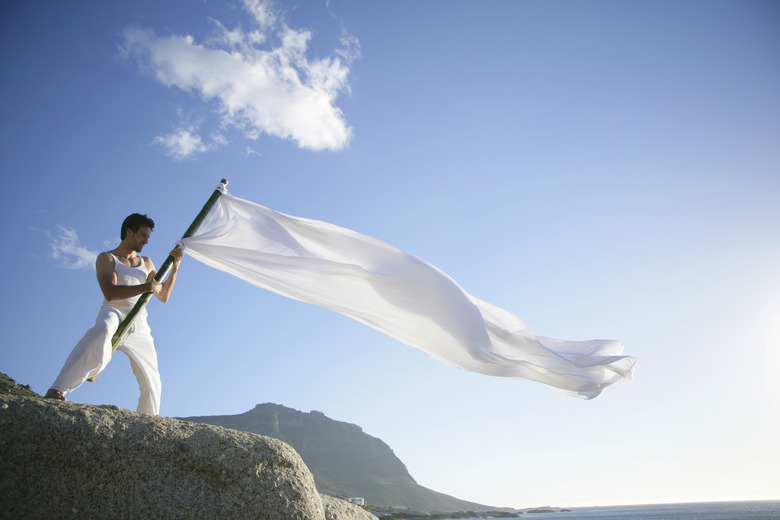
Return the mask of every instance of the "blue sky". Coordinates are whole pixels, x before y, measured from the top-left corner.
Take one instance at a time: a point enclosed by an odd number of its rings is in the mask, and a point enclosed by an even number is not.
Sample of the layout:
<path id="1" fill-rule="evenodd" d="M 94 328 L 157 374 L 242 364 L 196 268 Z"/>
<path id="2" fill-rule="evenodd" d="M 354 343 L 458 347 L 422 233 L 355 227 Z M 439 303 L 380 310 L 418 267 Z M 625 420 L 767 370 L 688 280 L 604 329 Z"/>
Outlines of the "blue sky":
<path id="1" fill-rule="evenodd" d="M 574 400 L 538 383 L 481 376 L 452 368 L 338 314 L 267 293 L 185 257 L 172 300 L 149 308 L 164 383 L 162 414 L 174 417 L 241 413 L 268 401 L 354 423 L 388 443 L 420 484 L 460 498 L 497 506 L 581 505 L 780 498 L 780 377 L 780 60 L 780 8 L 775 1 L 424 1 L 418 2 L 294 1 L 263 5 L 229 1 L 5 2 L 0 7 L 3 118 L 0 163 L 4 181 L 2 264 L 6 273 L 0 323 L 5 333 L 0 370 L 43 394 L 82 333 L 92 324 L 101 300 L 93 268 L 94 255 L 118 244 L 120 221 L 131 212 L 148 213 L 158 224 L 144 253 L 159 265 L 223 176 L 233 194 L 293 215 L 325 220 L 381 239 L 441 267 L 470 293 L 519 315 L 539 335 L 569 339 L 616 338 L 639 360 L 633 380 L 614 385 L 593 401 Z M 96 384 L 86 384 L 69 396 L 73 401 L 136 408 L 137 387 L 125 356 L 118 354 Z"/>

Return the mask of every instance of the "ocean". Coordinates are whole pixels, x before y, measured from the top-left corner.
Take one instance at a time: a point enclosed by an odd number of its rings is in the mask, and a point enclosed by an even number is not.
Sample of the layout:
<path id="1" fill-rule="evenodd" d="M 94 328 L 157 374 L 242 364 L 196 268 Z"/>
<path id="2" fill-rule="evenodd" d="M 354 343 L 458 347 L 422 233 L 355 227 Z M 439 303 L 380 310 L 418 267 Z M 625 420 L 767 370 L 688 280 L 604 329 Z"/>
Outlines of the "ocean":
<path id="1" fill-rule="evenodd" d="M 618 520 L 622 519 L 639 520 L 780 520 L 780 501 L 752 501 L 750 502 L 727 502 L 651 505 L 591 507 L 570 507 L 570 512 L 534 513 L 525 513 L 519 518 L 538 520 Z M 560 509 L 555 506 L 554 510 Z"/>

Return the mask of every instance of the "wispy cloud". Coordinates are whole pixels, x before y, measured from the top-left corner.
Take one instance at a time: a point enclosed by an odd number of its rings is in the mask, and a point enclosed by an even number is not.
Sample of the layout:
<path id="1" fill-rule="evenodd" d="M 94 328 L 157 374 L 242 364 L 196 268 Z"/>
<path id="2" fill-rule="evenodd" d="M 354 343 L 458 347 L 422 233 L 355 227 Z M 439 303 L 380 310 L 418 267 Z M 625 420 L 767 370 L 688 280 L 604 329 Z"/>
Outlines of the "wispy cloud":
<path id="1" fill-rule="evenodd" d="M 94 264 L 99 252 L 93 251 L 81 245 L 77 233 L 74 229 L 62 226 L 58 226 L 58 233 L 54 235 L 48 231 L 44 231 L 50 240 L 51 256 L 57 264 L 63 267 L 71 269 L 76 269 L 91 268 Z"/>
<path id="2" fill-rule="evenodd" d="M 359 42 L 353 37 L 345 34 L 332 57 L 309 59 L 307 53 L 311 35 L 309 31 L 290 28 L 273 10 L 270 2 L 263 0 L 244 0 L 244 8 L 253 22 L 250 31 L 240 27 L 229 29 L 214 19 L 215 34 L 200 44 L 190 35 L 157 36 L 151 29 L 132 27 L 125 30 L 122 50 L 125 55 L 135 57 L 142 68 L 151 72 L 162 84 L 197 94 L 219 114 L 223 128 L 233 127 L 241 130 L 248 138 L 255 139 L 263 134 L 294 140 L 299 147 L 314 150 L 338 150 L 347 146 L 352 134 L 341 110 L 335 104 L 338 94 L 349 91 L 348 78 L 352 61 L 359 56 Z M 157 139 L 174 157 L 181 158 L 206 151 L 221 144 L 217 139 L 207 144 L 190 128 L 183 127 Z"/>
<path id="3" fill-rule="evenodd" d="M 154 139 L 154 143 L 162 146 L 167 150 L 168 154 L 178 159 L 185 159 L 197 153 L 203 153 L 215 148 L 220 144 L 224 144 L 224 139 L 213 140 L 211 144 L 204 143 L 200 135 L 194 132 L 198 130 L 192 126 L 188 128 L 178 128 L 173 132 L 164 136 L 159 136 Z"/>
<path id="4" fill-rule="evenodd" d="M 251 155 L 255 155 L 259 157 L 262 157 L 262 153 L 259 152 L 248 146 L 247 145 L 245 152 L 245 154 L 247 157 Z"/>

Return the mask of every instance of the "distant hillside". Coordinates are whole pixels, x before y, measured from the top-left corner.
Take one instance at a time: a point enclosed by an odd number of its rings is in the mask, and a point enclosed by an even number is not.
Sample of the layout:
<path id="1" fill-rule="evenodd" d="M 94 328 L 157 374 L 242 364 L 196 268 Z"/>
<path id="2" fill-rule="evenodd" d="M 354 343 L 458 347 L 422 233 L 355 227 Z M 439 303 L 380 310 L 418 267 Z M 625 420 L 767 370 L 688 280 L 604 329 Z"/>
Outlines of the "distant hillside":
<path id="1" fill-rule="evenodd" d="M 363 432 L 359 426 L 333 420 L 316 411 L 305 413 L 279 405 L 268 403 L 256 406 L 252 411 L 237 415 L 194 417 L 181 418 L 187 421 L 210 424 L 272 437 L 290 444 L 299 454 L 314 476 L 317 488 L 323 493 L 335 496 L 364 497 L 367 504 L 383 507 L 405 506 L 417 511 L 486 511 L 498 508 L 465 501 L 428 489 L 416 483 L 405 466 L 386 443 Z"/>

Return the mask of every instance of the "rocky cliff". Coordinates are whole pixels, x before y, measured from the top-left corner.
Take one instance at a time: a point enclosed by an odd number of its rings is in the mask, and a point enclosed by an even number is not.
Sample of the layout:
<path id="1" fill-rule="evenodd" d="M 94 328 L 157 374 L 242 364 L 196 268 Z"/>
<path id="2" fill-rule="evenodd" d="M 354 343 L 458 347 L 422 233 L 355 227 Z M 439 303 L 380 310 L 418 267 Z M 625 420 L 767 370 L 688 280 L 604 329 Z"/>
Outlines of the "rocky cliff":
<path id="1" fill-rule="evenodd" d="M 386 443 L 365 433 L 358 425 L 332 420 L 319 411 L 306 413 L 275 404 L 267 403 L 256 406 L 253 410 L 237 415 L 197 417 L 190 417 L 185 420 L 201 423 L 206 423 L 259 434 L 281 440 L 291 445 L 300 455 L 313 474 L 318 489 L 326 494 L 365 498 L 366 504 L 381 507 L 403 506 L 418 511 L 489 511 L 497 508 L 461 500 L 426 488 L 416 483 L 403 463 Z"/>
<path id="2" fill-rule="evenodd" d="M 41 399 L 38 395 L 0 374 L 0 516 L 7 518 L 163 518 L 303 520 L 368 520 L 377 518 L 361 508 L 319 493 L 311 473 L 296 452 L 288 445 L 278 440 L 250 433 L 167 418 L 152 417 L 115 407 L 100 407 Z"/>

